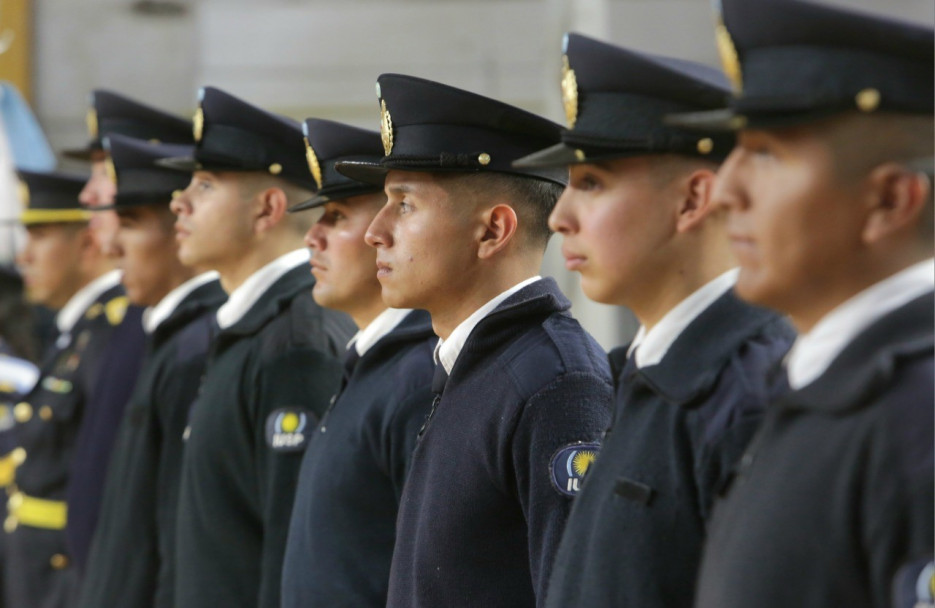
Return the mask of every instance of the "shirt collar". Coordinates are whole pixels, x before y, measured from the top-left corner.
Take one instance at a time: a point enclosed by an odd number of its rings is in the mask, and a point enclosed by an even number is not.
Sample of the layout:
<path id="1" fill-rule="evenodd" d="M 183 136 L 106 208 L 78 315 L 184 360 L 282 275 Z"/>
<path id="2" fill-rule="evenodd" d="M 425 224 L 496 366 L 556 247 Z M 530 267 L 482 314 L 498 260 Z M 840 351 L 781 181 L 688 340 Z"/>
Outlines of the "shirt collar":
<path id="1" fill-rule="evenodd" d="M 175 311 L 185 298 L 199 287 L 211 281 L 218 279 L 220 275 L 215 271 L 209 271 L 195 276 L 173 289 L 157 304 L 144 310 L 142 314 L 142 322 L 144 330 L 147 334 L 152 334 Z"/>
<path id="2" fill-rule="evenodd" d="M 218 309 L 217 316 L 218 325 L 222 330 L 232 326 L 241 319 L 273 284 L 290 270 L 303 263 L 307 264 L 309 259 L 309 251 L 304 248 L 292 251 L 279 257 L 256 271 L 229 295 L 227 302 Z"/>
<path id="3" fill-rule="evenodd" d="M 859 333 L 878 319 L 922 295 L 935 289 L 935 259 L 929 259 L 913 265 L 873 285 L 847 300 L 823 317 L 809 332 L 798 337 L 785 360 L 790 387 L 797 390 L 811 383 L 824 373 L 832 362 Z"/>
<path id="4" fill-rule="evenodd" d="M 647 331 L 644 325 L 640 327 L 630 346 L 628 355 L 633 355 L 635 349 L 636 367 L 641 368 L 658 364 L 664 357 L 671 346 L 679 336 L 696 318 L 725 293 L 735 285 L 740 269 L 732 269 L 713 279 L 686 298 L 673 308 L 651 329 Z"/>
<path id="5" fill-rule="evenodd" d="M 446 372 L 450 374 L 453 367 L 463 347 L 475 326 L 509 297 L 523 288 L 542 278 L 538 275 L 523 281 L 501 293 L 479 308 L 455 328 L 446 341 L 440 338 L 434 352 L 435 363 L 441 363 L 444 367 Z"/>
<path id="6" fill-rule="evenodd" d="M 106 291 L 120 284 L 122 274 L 120 270 L 112 270 L 93 280 L 76 292 L 59 312 L 56 317 L 56 324 L 59 331 L 62 335 L 70 333 L 74 326 L 95 300 Z"/>
<path id="7" fill-rule="evenodd" d="M 352 347 L 356 349 L 358 355 L 362 356 L 374 345 L 386 335 L 392 331 L 411 311 L 411 309 L 400 309 L 388 308 L 383 311 L 369 324 L 358 332 L 348 343 L 348 350 Z"/>

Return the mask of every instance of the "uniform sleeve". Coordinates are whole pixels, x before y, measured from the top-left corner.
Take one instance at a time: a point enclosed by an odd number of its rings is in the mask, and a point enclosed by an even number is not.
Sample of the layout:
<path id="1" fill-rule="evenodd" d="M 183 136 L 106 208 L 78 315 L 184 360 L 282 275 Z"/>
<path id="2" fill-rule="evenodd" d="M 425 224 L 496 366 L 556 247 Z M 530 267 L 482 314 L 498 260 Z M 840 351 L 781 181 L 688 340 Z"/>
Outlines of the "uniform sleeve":
<path id="1" fill-rule="evenodd" d="M 257 413 L 255 420 L 255 453 L 260 507 L 263 524 L 262 570 L 258 606 L 262 608 L 278 608 L 280 603 L 281 571 L 297 479 L 305 446 L 319 420 L 339 386 L 342 366 L 336 357 L 316 350 L 306 349 L 291 351 L 265 362 L 258 375 L 251 409 Z"/>
<path id="2" fill-rule="evenodd" d="M 528 524 L 530 569 L 538 606 L 544 605 L 550 571 L 572 503 L 572 496 L 562 492 L 553 470 L 553 459 L 572 445 L 595 445 L 610 421 L 613 396 L 611 384 L 601 377 L 586 373 L 565 374 L 532 397 L 525 406 L 516 427 L 512 449 L 513 464 L 516 474 L 518 497 Z"/>

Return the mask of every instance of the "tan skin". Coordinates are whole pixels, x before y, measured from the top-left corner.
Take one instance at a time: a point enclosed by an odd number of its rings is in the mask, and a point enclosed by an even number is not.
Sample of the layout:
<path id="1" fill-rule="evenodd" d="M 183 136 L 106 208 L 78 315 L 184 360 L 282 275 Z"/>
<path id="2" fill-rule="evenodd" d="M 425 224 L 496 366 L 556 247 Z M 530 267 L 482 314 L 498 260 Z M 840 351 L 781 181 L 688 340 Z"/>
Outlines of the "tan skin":
<path id="1" fill-rule="evenodd" d="M 465 319 L 494 297 L 520 282 L 537 274 L 542 258 L 542 248 L 527 245 L 523 240 L 517 214 L 508 201 L 485 198 L 482 193 L 475 193 L 471 201 L 463 192 L 452 197 L 442 180 L 430 173 L 399 171 L 389 171 L 385 183 L 386 203 L 373 220 L 366 233 L 366 242 L 376 249 L 377 277 L 382 287 L 383 300 L 388 306 L 398 308 L 420 308 L 430 311 L 435 333 L 444 339 Z"/>
<path id="2" fill-rule="evenodd" d="M 155 306 L 172 290 L 194 276 L 195 271 L 183 265 L 178 259 L 173 224 L 174 218 L 166 205 L 140 205 L 118 210 L 118 229 L 114 238 L 121 254 L 116 265 L 123 271 L 122 281 L 130 302 L 140 306 Z"/>
<path id="3" fill-rule="evenodd" d="M 741 269 L 736 292 L 749 301 L 788 313 L 799 332 L 808 332 L 822 317 L 857 293 L 914 263 L 932 257 L 932 242 L 919 227 L 931 194 L 928 179 L 894 162 L 881 162 L 855 176 L 835 162 L 841 158 L 832 142 L 833 129 L 849 127 L 830 123 L 824 128 L 809 127 L 769 130 L 747 130 L 740 134 L 737 146 L 721 169 L 714 200 L 729 211 L 728 232 Z"/>
<path id="4" fill-rule="evenodd" d="M 710 200 L 715 175 L 711 170 L 658 157 L 646 156 L 572 165 L 569 169 L 569 183 L 550 216 L 549 226 L 563 237 L 562 250 L 567 269 L 581 273 L 583 292 L 593 301 L 629 307 L 646 328 L 650 329 L 670 310 L 698 289 L 732 267 L 734 262 L 726 245 L 722 218 Z"/>
<path id="5" fill-rule="evenodd" d="M 176 218 L 175 228 L 179 259 L 185 265 L 219 271 L 222 287 L 230 294 L 256 271 L 282 255 L 302 247 L 302 234 L 286 216 L 286 209 L 291 204 L 284 189 L 275 185 L 253 187 L 253 175 L 248 173 L 196 171 L 188 187 L 173 198 L 170 207 Z"/>
<path id="6" fill-rule="evenodd" d="M 54 309 L 62 308 L 76 292 L 111 268 L 109 262 L 102 254 L 87 224 L 83 223 L 64 224 L 51 223 L 47 224 L 35 224 L 27 226 L 26 244 L 16 259 L 23 274 L 26 297 L 31 303 L 38 304 Z"/>
<path id="7" fill-rule="evenodd" d="M 92 153 L 91 176 L 79 195 L 79 202 L 86 207 L 94 208 L 112 205 L 117 191 L 117 187 L 108 175 L 105 162 L 105 154 L 102 150 Z M 94 214 L 91 220 L 91 229 L 99 243 L 102 251 L 108 257 L 117 258 L 120 254 L 116 240 L 116 235 L 118 228 L 118 221 L 116 213 L 112 210 L 102 210 Z"/>
<path id="8" fill-rule="evenodd" d="M 316 279 L 312 294 L 319 305 L 348 313 L 359 328 L 365 328 L 386 308 L 381 295 L 381 286 L 375 275 L 376 251 L 365 243 L 364 237 L 366 230 L 387 199 L 382 193 L 377 193 L 330 201 L 325 204 L 321 217 L 305 234 L 305 244 L 309 248 L 311 272 Z"/>

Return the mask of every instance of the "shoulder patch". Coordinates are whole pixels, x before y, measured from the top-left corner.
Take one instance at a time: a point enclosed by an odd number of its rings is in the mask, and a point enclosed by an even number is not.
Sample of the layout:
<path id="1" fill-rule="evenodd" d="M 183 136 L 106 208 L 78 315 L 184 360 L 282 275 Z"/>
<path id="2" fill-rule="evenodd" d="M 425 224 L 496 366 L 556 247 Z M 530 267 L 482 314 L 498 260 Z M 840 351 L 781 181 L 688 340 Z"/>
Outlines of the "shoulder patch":
<path id="1" fill-rule="evenodd" d="M 104 309 L 108 322 L 112 325 L 119 325 L 122 321 L 125 315 L 129 302 L 127 296 L 119 296 L 110 300 L 105 304 Z"/>
<path id="2" fill-rule="evenodd" d="M 304 450 L 308 440 L 310 417 L 308 411 L 298 408 L 282 408 L 274 411 L 266 418 L 266 443 L 272 450 L 285 452 L 300 451 Z"/>
<path id="3" fill-rule="evenodd" d="M 550 463 L 550 474 L 553 487 L 562 494 L 569 496 L 574 496 L 578 494 L 583 480 L 597 456 L 600 449 L 600 444 L 595 442 L 589 443 L 577 442 L 558 449 L 553 456 Z"/>

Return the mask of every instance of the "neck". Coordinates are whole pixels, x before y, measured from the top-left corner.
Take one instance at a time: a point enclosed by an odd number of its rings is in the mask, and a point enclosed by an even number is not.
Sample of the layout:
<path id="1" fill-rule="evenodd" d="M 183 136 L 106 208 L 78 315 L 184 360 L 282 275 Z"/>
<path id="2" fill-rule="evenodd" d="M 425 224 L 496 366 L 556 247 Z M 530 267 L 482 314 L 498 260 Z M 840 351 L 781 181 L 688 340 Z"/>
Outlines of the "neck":
<path id="1" fill-rule="evenodd" d="M 621 304 L 630 308 L 643 326 L 649 331 L 680 303 L 708 283 L 734 267 L 736 263 L 728 248 L 726 237 L 723 246 L 706 243 L 702 240 L 697 242 L 698 246 L 674 255 L 668 269 L 658 269 L 653 272 L 653 285 L 642 285 L 632 290 L 633 296 Z"/>
<path id="2" fill-rule="evenodd" d="M 289 238 L 280 233 L 279 238 L 267 238 L 255 244 L 255 246 L 246 250 L 235 259 L 230 260 L 224 264 L 219 264 L 216 269 L 219 273 L 222 286 L 227 294 L 231 294 L 247 280 L 253 274 L 274 260 L 291 251 L 302 248 L 301 237 Z"/>
<path id="3" fill-rule="evenodd" d="M 378 294 L 377 298 L 371 301 L 365 306 L 355 307 L 355 309 L 345 311 L 353 320 L 359 329 L 363 330 L 371 324 L 381 313 L 387 309 L 387 308 Z"/>
<path id="4" fill-rule="evenodd" d="M 541 264 L 541 256 L 534 259 L 530 256 L 523 256 L 527 259 L 520 259 L 509 262 L 502 260 L 498 264 L 492 264 L 475 269 L 473 274 L 466 273 L 468 284 L 458 289 L 451 290 L 452 298 L 428 308 L 431 315 L 434 332 L 442 339 L 447 339 L 455 328 L 492 299 L 521 282 L 537 275 Z"/>

